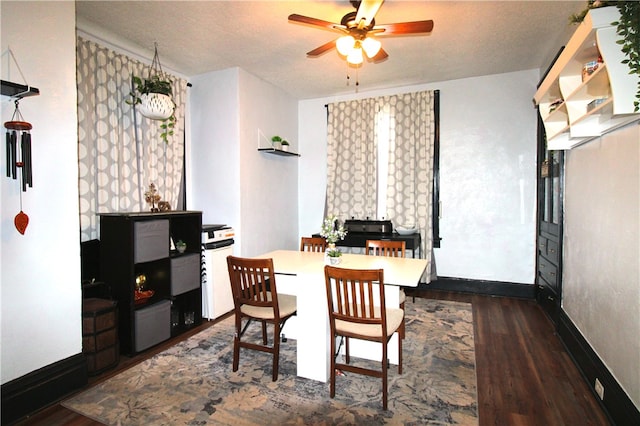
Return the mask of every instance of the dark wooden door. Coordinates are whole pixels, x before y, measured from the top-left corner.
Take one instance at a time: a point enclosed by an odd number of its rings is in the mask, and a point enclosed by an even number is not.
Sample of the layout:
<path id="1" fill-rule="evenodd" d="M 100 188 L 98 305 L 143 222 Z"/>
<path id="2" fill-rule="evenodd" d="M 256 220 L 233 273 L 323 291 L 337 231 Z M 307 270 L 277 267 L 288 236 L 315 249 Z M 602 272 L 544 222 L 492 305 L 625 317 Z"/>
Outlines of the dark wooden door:
<path id="1" fill-rule="evenodd" d="M 564 151 L 547 151 L 545 132 L 541 120 L 538 120 L 538 219 L 536 277 L 536 299 L 556 325 L 561 304 L 562 288 L 562 249 L 564 165 Z"/>

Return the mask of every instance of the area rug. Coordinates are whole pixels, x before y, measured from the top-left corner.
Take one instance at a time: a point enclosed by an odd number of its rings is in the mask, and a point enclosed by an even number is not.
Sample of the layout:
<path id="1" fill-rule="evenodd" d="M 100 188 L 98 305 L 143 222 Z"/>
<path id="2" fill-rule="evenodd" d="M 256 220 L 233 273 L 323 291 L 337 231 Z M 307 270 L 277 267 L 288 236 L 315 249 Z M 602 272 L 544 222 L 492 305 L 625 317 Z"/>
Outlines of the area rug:
<path id="1" fill-rule="evenodd" d="M 388 411 L 382 410 L 382 380 L 350 373 L 337 379 L 335 399 L 329 398 L 329 384 L 296 377 L 295 339 L 281 344 L 280 373 L 277 382 L 271 382 L 271 354 L 241 349 L 239 371 L 232 373 L 232 357 L 233 319 L 228 318 L 173 347 L 63 402 L 64 406 L 94 420 L 110 425 L 353 425 L 401 424 L 405 425 L 446 424 L 474 425 L 478 423 L 472 313 L 470 304 L 417 298 L 406 302 L 406 337 L 403 343 L 403 374 L 399 376 L 395 364 L 389 368 Z M 257 322 L 249 327 L 246 334 L 259 339 L 260 327 Z M 352 357 L 352 362 L 369 363 Z"/>

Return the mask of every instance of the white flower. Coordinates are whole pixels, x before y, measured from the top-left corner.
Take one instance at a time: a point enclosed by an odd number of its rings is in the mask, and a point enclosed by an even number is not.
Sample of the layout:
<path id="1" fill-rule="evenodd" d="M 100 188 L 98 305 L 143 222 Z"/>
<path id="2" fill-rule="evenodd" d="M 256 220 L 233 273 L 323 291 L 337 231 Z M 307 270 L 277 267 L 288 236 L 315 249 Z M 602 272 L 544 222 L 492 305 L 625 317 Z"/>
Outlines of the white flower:
<path id="1" fill-rule="evenodd" d="M 343 226 L 340 222 L 335 214 L 332 214 L 325 218 L 322 225 L 320 235 L 326 239 L 329 244 L 335 244 L 338 240 L 342 240 L 347 233 Z"/>

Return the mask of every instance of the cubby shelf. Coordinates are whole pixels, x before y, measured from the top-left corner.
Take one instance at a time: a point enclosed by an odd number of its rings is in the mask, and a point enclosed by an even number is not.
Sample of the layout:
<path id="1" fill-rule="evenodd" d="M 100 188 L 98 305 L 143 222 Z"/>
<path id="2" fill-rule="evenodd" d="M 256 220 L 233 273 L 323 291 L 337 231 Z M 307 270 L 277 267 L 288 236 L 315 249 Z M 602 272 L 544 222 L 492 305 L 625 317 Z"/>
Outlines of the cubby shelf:
<path id="1" fill-rule="evenodd" d="M 118 318 L 120 347 L 123 354 L 135 354 L 202 323 L 201 253 L 202 212 L 193 211 L 154 212 L 100 213 L 100 269 L 104 281 L 112 289 L 113 297 L 118 303 Z M 143 303 L 135 302 L 136 279 L 143 276 L 145 280 L 144 290 L 154 290 L 152 297 Z M 183 255 L 172 249 L 172 243 L 183 240 L 188 245 Z"/>
<path id="2" fill-rule="evenodd" d="M 622 63 L 625 57 L 617 40 L 616 28 L 610 24 L 621 17 L 616 6 L 590 10 L 543 80 L 534 96 L 534 101 L 539 107 L 539 112 L 543 121 L 547 137 L 547 150 L 561 150 L 570 149 L 624 125 L 640 119 L 640 114 L 634 111 L 634 98 L 640 78 L 637 74 L 630 74 L 628 65 Z M 590 75 L 583 77 L 583 69 L 586 63 L 598 60 L 599 55 L 602 59 L 595 71 Z M 553 110 L 550 108 L 560 100 L 563 102 Z"/>

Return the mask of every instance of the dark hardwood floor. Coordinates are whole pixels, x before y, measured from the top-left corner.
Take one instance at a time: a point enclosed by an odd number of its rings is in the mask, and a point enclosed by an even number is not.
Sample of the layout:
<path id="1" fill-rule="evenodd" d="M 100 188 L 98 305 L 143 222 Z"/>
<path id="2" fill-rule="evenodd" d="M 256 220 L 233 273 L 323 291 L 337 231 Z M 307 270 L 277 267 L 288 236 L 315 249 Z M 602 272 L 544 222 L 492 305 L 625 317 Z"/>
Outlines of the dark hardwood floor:
<path id="1" fill-rule="evenodd" d="M 610 425 L 607 417 L 558 338 L 555 334 L 553 325 L 535 301 L 435 291 L 420 291 L 417 295 L 421 297 L 468 302 L 472 304 L 473 312 L 476 361 L 479 425 Z M 56 404 L 37 413 L 19 423 L 21 425 L 74 426 L 97 425 L 101 424 Z M 207 327 L 212 326 L 216 322 L 208 322 L 188 333 L 132 358 L 122 358 L 118 367 L 100 376 L 91 378 L 89 386 L 104 380 Z"/>

